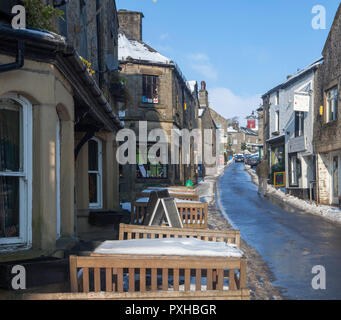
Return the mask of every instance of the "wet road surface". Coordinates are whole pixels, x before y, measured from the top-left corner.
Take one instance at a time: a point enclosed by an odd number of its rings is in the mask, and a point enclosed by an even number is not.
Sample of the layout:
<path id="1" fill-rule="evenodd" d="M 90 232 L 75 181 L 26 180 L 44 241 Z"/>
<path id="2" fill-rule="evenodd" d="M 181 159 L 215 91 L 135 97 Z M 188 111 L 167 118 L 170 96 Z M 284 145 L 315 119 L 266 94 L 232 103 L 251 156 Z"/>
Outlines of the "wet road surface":
<path id="1" fill-rule="evenodd" d="M 273 284 L 284 289 L 283 295 L 290 299 L 341 299 L 341 225 L 330 222 L 324 219 L 281 204 L 277 204 L 257 195 L 257 186 L 253 184 L 249 175 L 244 169 L 244 164 L 236 164 L 229 166 L 218 182 L 219 188 L 220 202 L 229 218 L 235 227 L 239 229 L 244 240 L 259 252 L 262 257 L 268 264 L 276 279 Z M 322 265 L 326 270 L 326 290 L 312 290 L 312 279 L 317 275 L 312 273 L 313 266 Z"/>

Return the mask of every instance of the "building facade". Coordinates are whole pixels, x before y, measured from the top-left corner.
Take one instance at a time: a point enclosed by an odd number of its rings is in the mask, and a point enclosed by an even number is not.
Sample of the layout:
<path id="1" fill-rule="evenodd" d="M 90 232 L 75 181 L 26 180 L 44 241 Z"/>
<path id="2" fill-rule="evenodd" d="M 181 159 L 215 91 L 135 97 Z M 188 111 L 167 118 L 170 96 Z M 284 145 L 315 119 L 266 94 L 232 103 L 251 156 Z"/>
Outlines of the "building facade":
<path id="1" fill-rule="evenodd" d="M 201 160 L 200 158 L 201 168 L 200 173 L 201 177 L 203 177 L 216 174 L 218 166 L 217 147 L 217 130 L 218 128 L 212 116 L 211 110 L 209 106 L 208 92 L 206 88 L 206 84 L 205 81 L 201 81 L 201 87 L 199 93 L 199 128 L 201 132 L 202 145 Z"/>
<path id="2" fill-rule="evenodd" d="M 120 114 L 126 128 L 132 130 L 136 137 L 136 144 L 137 164 L 127 164 L 121 166 L 121 174 L 120 191 L 124 200 L 134 200 L 136 192 L 146 185 L 184 185 L 187 179 L 193 179 L 196 184 L 196 168 L 194 164 L 194 148 L 192 139 L 189 154 L 183 154 L 180 138 L 178 145 L 171 144 L 173 134 L 180 136 L 183 129 L 191 130 L 197 127 L 197 114 L 198 102 L 196 93 L 197 89 L 192 82 L 187 82 L 174 62 L 162 55 L 142 41 L 142 24 L 143 14 L 139 12 L 120 10 L 118 14 L 120 25 L 119 46 L 119 57 L 121 68 L 120 76 L 127 85 L 127 90 L 129 94 L 129 102 L 121 107 Z M 163 150 L 159 150 L 160 161 L 151 161 L 147 155 L 155 143 L 147 138 L 153 130 L 163 130 L 167 135 L 162 139 L 166 145 Z M 173 147 L 176 149 L 178 164 L 171 163 Z M 141 145 L 147 143 L 147 149 L 143 151 Z M 188 161 L 188 165 L 183 165 L 185 156 Z M 168 159 L 166 164 L 160 158 Z M 145 125 L 145 135 L 141 130 Z M 160 154 L 165 150 L 166 154 Z"/>
<path id="3" fill-rule="evenodd" d="M 265 125 L 268 131 L 266 140 L 267 146 L 268 157 L 272 173 L 279 172 L 285 172 L 285 186 L 288 193 L 304 199 L 309 199 L 310 195 L 310 190 L 314 187 L 315 175 L 315 160 L 313 146 L 313 129 L 314 87 L 316 71 L 322 62 L 321 58 L 310 65 L 304 68 L 297 73 L 288 77 L 286 81 L 273 89 L 263 96 L 264 106 L 267 114 L 265 117 L 269 122 Z"/>
<path id="4" fill-rule="evenodd" d="M 119 208 L 118 185 L 118 168 L 115 164 L 115 148 L 114 137 L 121 124 L 115 113 L 114 102 L 116 98 L 107 96 L 100 88 L 100 80 L 91 73 L 73 46 L 72 36 L 68 33 L 66 38 L 44 30 L 15 30 L 11 28 L 10 21 L 5 18 L 0 26 L 0 142 L 1 158 L 0 173 L 0 260 L 4 261 L 53 255 L 57 251 L 64 250 L 75 242 L 82 232 L 86 232 L 88 218 L 90 210 L 110 210 Z M 77 21 L 70 22 L 69 16 L 60 24 L 67 22 L 67 30 L 72 30 Z M 56 22 L 61 34 L 64 29 Z M 82 217 L 85 222 L 83 230 Z M 89 20 L 92 12 L 88 12 Z"/>
<path id="5" fill-rule="evenodd" d="M 323 204 L 332 205 L 338 205 L 341 192 L 341 175 L 340 171 L 341 161 L 341 110 L 340 106 L 341 72 L 340 68 L 341 58 L 341 50 L 340 46 L 341 36 L 341 5 L 337 12 L 323 51 L 324 63 L 318 68 L 315 86 L 314 133 L 314 145 L 317 161 L 318 201 Z"/>

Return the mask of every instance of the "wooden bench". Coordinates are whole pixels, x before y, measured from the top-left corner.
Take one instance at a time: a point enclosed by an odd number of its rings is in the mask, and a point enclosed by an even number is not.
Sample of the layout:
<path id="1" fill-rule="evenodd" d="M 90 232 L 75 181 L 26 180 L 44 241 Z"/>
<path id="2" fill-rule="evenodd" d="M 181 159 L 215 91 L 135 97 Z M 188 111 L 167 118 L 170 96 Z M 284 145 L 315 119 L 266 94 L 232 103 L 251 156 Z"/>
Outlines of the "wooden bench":
<path id="1" fill-rule="evenodd" d="M 250 299 L 249 291 L 246 287 L 246 259 L 242 258 L 182 256 L 132 255 L 116 255 L 104 256 L 96 256 L 84 257 L 70 256 L 70 277 L 72 293 L 84 292 L 84 295 L 75 295 L 75 298 L 89 297 L 89 299 L 123 299 L 174 299 L 205 298 L 205 296 L 216 299 Z"/>
<path id="2" fill-rule="evenodd" d="M 182 219 L 183 226 L 186 228 L 196 228 L 203 229 L 207 228 L 208 222 L 208 204 L 206 203 L 196 201 L 192 203 L 184 201 L 185 202 L 177 201 L 176 204 L 177 208 Z M 143 224 L 146 215 L 148 202 L 136 202 L 132 203 L 131 216 L 131 223 L 136 224 Z"/>
<path id="3" fill-rule="evenodd" d="M 240 231 L 237 230 L 221 231 L 206 229 L 207 230 L 197 229 L 181 229 L 165 227 L 143 226 L 134 225 L 120 224 L 119 233 L 119 240 L 126 240 L 146 238 L 194 238 L 207 241 L 224 242 L 230 244 L 235 244 L 237 248 L 240 248 Z"/>

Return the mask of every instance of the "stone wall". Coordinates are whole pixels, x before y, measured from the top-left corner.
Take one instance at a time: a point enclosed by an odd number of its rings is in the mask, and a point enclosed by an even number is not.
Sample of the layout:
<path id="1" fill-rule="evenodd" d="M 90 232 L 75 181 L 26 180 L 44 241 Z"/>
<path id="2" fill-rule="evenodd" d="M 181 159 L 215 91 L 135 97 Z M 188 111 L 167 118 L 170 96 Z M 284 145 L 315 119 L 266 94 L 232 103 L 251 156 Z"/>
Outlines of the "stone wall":
<path id="1" fill-rule="evenodd" d="M 341 149 L 341 97 L 340 93 L 341 87 L 341 49 L 340 45 L 341 39 L 341 4 L 340 6 L 323 52 L 324 62 L 319 68 L 317 72 L 317 78 L 315 84 L 315 107 L 314 140 L 315 153 L 324 152 L 329 152 L 335 150 Z M 325 106 L 325 91 L 335 86 L 337 86 L 339 95 L 338 100 L 338 120 L 329 123 L 325 123 L 325 113 L 323 117 L 319 116 L 320 106 Z"/>

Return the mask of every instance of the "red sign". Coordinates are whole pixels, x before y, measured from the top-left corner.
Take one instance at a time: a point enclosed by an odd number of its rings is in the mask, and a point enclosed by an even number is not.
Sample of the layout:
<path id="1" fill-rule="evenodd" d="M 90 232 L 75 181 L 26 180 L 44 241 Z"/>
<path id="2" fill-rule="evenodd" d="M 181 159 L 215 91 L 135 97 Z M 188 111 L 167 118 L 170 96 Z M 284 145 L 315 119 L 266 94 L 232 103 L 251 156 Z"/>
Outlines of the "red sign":
<path id="1" fill-rule="evenodd" d="M 256 120 L 248 120 L 247 123 L 247 128 L 250 129 L 255 129 L 256 127 Z"/>

